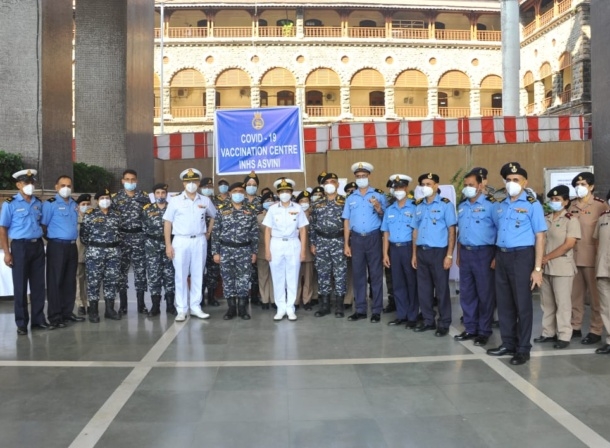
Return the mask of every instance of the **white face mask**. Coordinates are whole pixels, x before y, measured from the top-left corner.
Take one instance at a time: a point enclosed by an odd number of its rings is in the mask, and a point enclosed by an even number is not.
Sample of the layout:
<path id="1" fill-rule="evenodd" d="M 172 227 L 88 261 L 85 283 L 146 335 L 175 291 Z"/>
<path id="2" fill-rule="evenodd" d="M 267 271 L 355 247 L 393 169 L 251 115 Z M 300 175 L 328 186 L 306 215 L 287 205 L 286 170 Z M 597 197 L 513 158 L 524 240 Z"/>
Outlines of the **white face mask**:
<path id="1" fill-rule="evenodd" d="M 368 178 L 357 178 L 355 182 L 358 187 L 361 188 L 367 188 L 369 184 L 369 182 Z"/>
<path id="2" fill-rule="evenodd" d="M 585 186 L 580 185 L 575 187 L 576 196 L 579 198 L 583 198 L 587 196 L 589 193 L 589 189 Z"/>
<path id="3" fill-rule="evenodd" d="M 23 187 L 23 193 L 28 196 L 31 196 L 33 193 L 35 189 L 33 184 L 28 184 Z"/>
<path id="4" fill-rule="evenodd" d="M 71 188 L 67 187 L 63 187 L 58 191 L 59 195 L 63 198 L 68 198 L 71 194 Z"/>
<path id="5" fill-rule="evenodd" d="M 79 206 L 79 209 L 82 214 L 86 213 L 89 208 L 89 206 L 85 206 L 87 205 L 83 206 Z"/>
<path id="6" fill-rule="evenodd" d="M 562 202 L 555 201 L 551 201 L 548 203 L 550 208 L 555 212 L 557 212 L 563 209 L 564 208 Z"/>
<path id="7" fill-rule="evenodd" d="M 286 203 L 290 202 L 292 195 L 289 193 L 280 193 L 279 196 L 279 198 L 282 203 Z"/>
<path id="8" fill-rule="evenodd" d="M 323 198 L 321 197 L 323 196 L 315 194 L 317 195 L 315 195 L 311 196 L 311 201 L 315 203 L 316 202 L 317 202 Z"/>
<path id="9" fill-rule="evenodd" d="M 323 186 L 326 194 L 333 194 L 336 192 L 336 188 L 335 185 L 331 184 L 327 184 Z"/>
<path id="10" fill-rule="evenodd" d="M 515 182 L 507 182 L 506 186 L 506 190 L 509 195 L 509 196 L 513 197 L 517 196 L 521 193 L 522 189 L 521 185 Z"/>
<path id="11" fill-rule="evenodd" d="M 310 204 L 308 203 L 301 203 L 300 205 L 303 211 L 307 211 L 310 207 Z"/>
<path id="12" fill-rule="evenodd" d="M 196 183 L 192 182 L 191 182 L 187 184 L 185 188 L 188 193 L 194 193 L 196 192 L 198 187 Z"/>
<path id="13" fill-rule="evenodd" d="M 477 192 L 477 190 L 475 187 L 467 186 L 463 188 L 462 193 L 466 198 L 470 199 L 476 196 Z"/>
<path id="14" fill-rule="evenodd" d="M 418 185 L 414 190 L 414 198 L 417 200 L 421 199 L 425 196 L 423 196 L 422 187 Z"/>
<path id="15" fill-rule="evenodd" d="M 427 198 L 431 196 L 434 192 L 432 188 L 428 186 L 422 186 L 421 189 L 422 194 L 423 198 Z"/>
<path id="16" fill-rule="evenodd" d="M 407 194 L 406 191 L 400 190 L 393 192 L 395 198 L 399 201 L 400 201 L 405 198 Z"/>
<path id="17" fill-rule="evenodd" d="M 109 208 L 111 204 L 111 200 L 109 199 L 102 199 L 100 200 L 99 200 L 98 204 L 100 208 L 105 209 Z"/>

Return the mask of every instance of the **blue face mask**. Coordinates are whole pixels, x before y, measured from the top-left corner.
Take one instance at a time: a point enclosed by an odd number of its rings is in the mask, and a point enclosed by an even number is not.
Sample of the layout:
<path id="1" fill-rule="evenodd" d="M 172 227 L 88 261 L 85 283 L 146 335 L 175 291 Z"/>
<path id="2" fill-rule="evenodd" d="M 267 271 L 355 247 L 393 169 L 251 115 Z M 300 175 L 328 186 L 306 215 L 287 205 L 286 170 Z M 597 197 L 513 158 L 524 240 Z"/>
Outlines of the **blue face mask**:
<path id="1" fill-rule="evenodd" d="M 222 194 L 226 194 L 228 192 L 229 186 L 227 185 L 220 185 L 218 188 L 219 192 Z"/>
<path id="2" fill-rule="evenodd" d="M 562 202 L 555 201 L 551 201 L 549 202 L 548 203 L 550 208 L 555 212 L 557 212 L 563 209 L 564 208 Z"/>
<path id="3" fill-rule="evenodd" d="M 257 186 L 246 186 L 246 190 L 247 194 L 252 196 L 253 195 L 255 194 L 257 190 Z"/>
<path id="4" fill-rule="evenodd" d="M 271 202 L 266 202 L 264 203 L 263 204 L 263 208 L 266 210 L 268 210 L 273 203 Z"/>
<path id="5" fill-rule="evenodd" d="M 129 183 L 125 182 L 124 185 L 125 190 L 130 191 L 132 191 L 136 189 L 137 183 Z"/>
<path id="6" fill-rule="evenodd" d="M 233 202 L 238 203 L 244 202 L 243 201 L 245 197 L 243 193 L 233 193 L 231 196 Z"/>
<path id="7" fill-rule="evenodd" d="M 213 194 L 213 189 L 211 188 L 203 188 L 202 187 L 201 192 L 204 196 L 212 196 Z"/>

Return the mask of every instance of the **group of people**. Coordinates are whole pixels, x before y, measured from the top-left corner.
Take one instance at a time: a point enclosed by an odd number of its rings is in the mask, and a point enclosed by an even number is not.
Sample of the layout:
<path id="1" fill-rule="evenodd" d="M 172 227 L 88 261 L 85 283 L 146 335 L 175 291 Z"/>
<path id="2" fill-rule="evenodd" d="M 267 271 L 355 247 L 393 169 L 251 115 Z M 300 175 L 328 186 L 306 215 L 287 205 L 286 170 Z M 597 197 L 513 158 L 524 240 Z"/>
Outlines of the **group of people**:
<path id="1" fill-rule="evenodd" d="M 448 272 L 455 262 L 459 269 L 464 331 L 454 339 L 485 347 L 490 336 L 496 307 L 502 344 L 486 352 L 493 356 L 511 355 L 514 366 L 528 362 L 531 345 L 533 308 L 532 289 L 540 287 L 543 313 L 542 334 L 534 343 L 552 342 L 555 349 L 565 348 L 575 336 L 584 344 L 600 343 L 603 329 L 610 330 L 610 234 L 610 206 L 594 196 L 594 174 L 582 172 L 572 182 L 577 198 L 571 201 L 569 188 L 558 184 L 547 193 L 549 213 L 545 214 L 541 202 L 527 186 L 528 172 L 516 162 L 507 163 L 500 171 L 505 181 L 506 198 L 496 199 L 487 185 L 487 169 L 475 168 L 463 177 L 462 199 L 456 204 L 441 195 L 439 175 L 430 172 L 419 175 L 414 193 L 409 190 L 412 179 L 404 173 L 389 176 L 387 193 L 368 184 L 374 169 L 369 162 L 352 164 L 355 181 L 347 184 L 340 195 L 337 173 L 320 173 L 317 187 L 295 193 L 296 182 L 283 176 L 259 192 L 259 177 L 253 172 L 237 183 L 219 179 L 216 194 L 213 180 L 192 167 L 179 174 L 185 190 L 169 199 L 167 184 L 153 185 L 154 202 L 137 185 L 137 173 L 130 169 L 123 171 L 121 190 L 113 194 L 107 188 L 95 193 L 96 208 L 87 193 L 72 199 L 72 178 L 62 175 L 56 180 L 56 195 L 43 203 L 33 195 L 37 172 L 27 169 L 13 174 L 19 192 L 4 203 L 0 215 L 0 243 L 13 276 L 17 333 L 27 335 L 30 318 L 26 297 L 28 280 L 31 292 L 31 329 L 65 328 L 67 322 L 100 321 L 98 302 L 103 295 L 106 319 L 120 319 L 127 311 L 127 272 L 133 267 L 138 312 L 153 317 L 160 313 L 163 292 L 167 311 L 179 322 L 191 317 L 210 318 L 201 307 L 206 304 L 219 306 L 215 293 L 220 283 L 228 307 L 223 319 L 250 319 L 248 303 L 277 308 L 274 320 L 297 320 L 296 307 L 299 302 L 308 310 L 317 304 L 316 317 L 329 315 L 334 301 L 334 317 L 343 318 L 348 289 L 352 288 L 355 305 L 349 321 L 368 319 L 370 294 L 370 321 L 378 324 L 382 312 L 395 311 L 396 315 L 389 325 L 447 336 L 452 319 Z M 590 296 L 591 322 L 588 334 L 581 337 L 586 293 Z M 383 284 L 384 268 L 388 287 L 389 306 L 383 310 Z M 596 353 L 610 353 L 610 338 Z M 149 312 L 144 301 L 148 289 L 152 304 Z M 45 282 L 48 302 L 47 319 L 44 314 Z M 119 306 L 114 308 L 118 290 Z"/>

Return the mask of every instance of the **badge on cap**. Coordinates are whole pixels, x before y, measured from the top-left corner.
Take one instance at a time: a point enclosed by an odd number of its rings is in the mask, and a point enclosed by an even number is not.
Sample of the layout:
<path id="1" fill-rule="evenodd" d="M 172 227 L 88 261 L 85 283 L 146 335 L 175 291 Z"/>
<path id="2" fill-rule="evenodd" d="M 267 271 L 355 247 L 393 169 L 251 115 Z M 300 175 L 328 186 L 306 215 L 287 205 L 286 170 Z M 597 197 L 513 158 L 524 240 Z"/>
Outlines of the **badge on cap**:
<path id="1" fill-rule="evenodd" d="M 514 166 L 510 165 L 512 166 L 511 171 L 512 173 L 516 173 L 518 169 L 516 168 L 518 167 Z"/>
<path id="2" fill-rule="evenodd" d="M 431 173 L 429 173 L 427 177 L 428 179 L 432 179 L 433 178 L 433 174 Z"/>
<path id="3" fill-rule="evenodd" d="M 558 196 L 557 190 L 554 190 L 553 193 L 554 196 Z"/>

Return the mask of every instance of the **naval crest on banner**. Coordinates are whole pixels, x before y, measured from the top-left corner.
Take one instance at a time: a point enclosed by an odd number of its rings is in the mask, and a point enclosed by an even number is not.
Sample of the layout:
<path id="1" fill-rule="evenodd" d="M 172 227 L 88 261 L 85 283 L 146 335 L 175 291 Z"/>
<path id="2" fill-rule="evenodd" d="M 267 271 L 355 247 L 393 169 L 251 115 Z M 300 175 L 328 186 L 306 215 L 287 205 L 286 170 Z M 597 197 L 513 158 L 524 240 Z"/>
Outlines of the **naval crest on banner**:
<path id="1" fill-rule="evenodd" d="M 260 112 L 254 112 L 254 117 L 252 121 L 252 127 L 256 130 L 261 130 L 264 126 L 265 125 L 264 121 L 262 117 L 262 113 Z"/>

